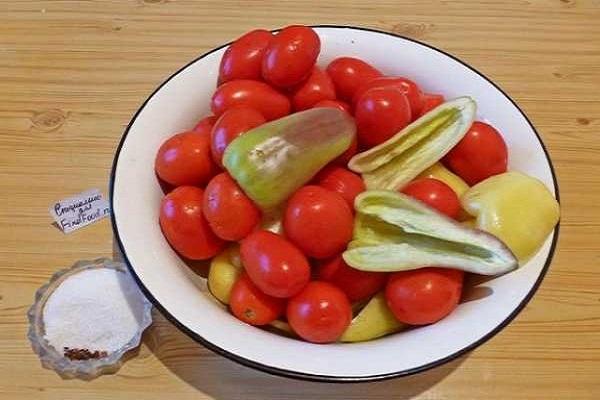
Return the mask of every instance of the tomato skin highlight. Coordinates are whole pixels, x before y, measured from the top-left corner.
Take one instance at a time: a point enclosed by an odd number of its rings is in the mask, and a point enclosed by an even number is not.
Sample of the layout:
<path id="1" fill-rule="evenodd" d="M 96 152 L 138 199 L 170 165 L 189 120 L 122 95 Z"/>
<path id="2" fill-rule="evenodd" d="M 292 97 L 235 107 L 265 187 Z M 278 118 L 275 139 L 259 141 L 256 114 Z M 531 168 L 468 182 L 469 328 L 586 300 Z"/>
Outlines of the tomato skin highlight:
<path id="1" fill-rule="evenodd" d="M 461 210 L 461 206 L 459 198 L 452 188 L 445 183 L 437 179 L 431 178 L 421 178 L 411 182 L 401 190 L 401 192 L 421 201 L 427 205 L 446 215 L 451 218 L 456 219 L 459 215 Z"/>
<path id="2" fill-rule="evenodd" d="M 480 121 L 475 121 L 465 135 L 457 145 L 446 154 L 442 161 L 450 170 L 458 175 L 468 184 L 472 186 L 487 178 L 507 171 L 508 153 L 506 144 L 500 133 L 496 129 L 490 125 Z"/>
<path id="3" fill-rule="evenodd" d="M 273 36 L 271 32 L 263 29 L 256 29 L 245 34 L 234 41 L 226 50 L 221 60 L 219 70 L 218 85 L 237 79 L 247 79 L 260 80 L 262 77 L 262 60 L 267 47 Z"/>
<path id="4" fill-rule="evenodd" d="M 177 134 L 171 137 L 164 142 L 159 149 L 155 159 L 155 170 L 160 179 L 173 186 L 192 185 L 203 185 L 215 175 L 218 170 L 210 155 L 210 136 L 205 133 L 201 133 L 190 131 Z"/>
<path id="5" fill-rule="evenodd" d="M 299 111 L 311 108 L 320 101 L 335 101 L 335 89 L 330 77 L 323 70 L 316 66 L 315 66 L 306 81 L 302 83 L 298 89 L 293 92 L 292 99 L 293 107 L 295 111 Z"/>
<path id="6" fill-rule="evenodd" d="M 319 186 L 309 185 L 301 188 L 292 195 L 289 200 L 283 216 L 283 224 L 286 235 L 305 255 L 316 258 L 326 258 L 331 257 L 343 251 L 352 237 L 353 225 L 353 213 L 343 197 L 339 194 Z"/>
<path id="7" fill-rule="evenodd" d="M 285 88 L 298 84 L 308 77 L 315 63 L 320 51 L 320 41 L 319 37 L 313 29 L 309 27 L 298 25 L 293 25 L 284 28 L 274 36 L 267 47 L 262 60 L 262 75 L 265 81 L 276 87 Z"/>
<path id="8" fill-rule="evenodd" d="M 318 173 L 315 180 L 319 186 L 340 194 L 347 203 L 351 210 L 354 210 L 354 201 L 357 195 L 366 190 L 365 182 L 356 174 L 344 168 L 333 166 L 328 166 Z"/>
<path id="9" fill-rule="evenodd" d="M 346 264 L 341 255 L 338 255 L 331 259 L 321 261 L 318 266 L 317 273 L 318 279 L 324 281 L 328 282 L 341 289 L 347 296 L 351 302 L 364 300 L 368 299 L 382 289 L 386 283 L 388 274 L 380 272 L 362 271 L 351 267 Z"/>
<path id="10" fill-rule="evenodd" d="M 352 318 L 351 306 L 345 294 L 338 288 L 326 282 L 314 281 L 308 284 L 300 293 L 289 300 L 286 312 L 287 319 L 294 332 L 307 341 L 315 343 L 329 343 L 338 340 L 350 323 Z"/>
<path id="11" fill-rule="evenodd" d="M 257 230 L 252 233 L 242 240 L 240 250 L 242 263 L 252 282 L 263 292 L 273 297 L 284 298 L 290 297 L 300 292 L 310 279 L 310 266 L 304 254 L 293 244 L 284 238 L 271 232 L 263 230 Z"/>
<path id="12" fill-rule="evenodd" d="M 417 84 L 413 81 L 407 78 L 401 77 L 380 77 L 371 80 L 365 83 L 358 89 L 353 98 L 353 102 L 355 105 L 362 95 L 367 91 L 374 88 L 395 88 L 401 91 L 406 96 L 410 106 L 411 116 L 411 121 L 415 119 L 420 115 L 423 104 L 423 93 Z"/>
<path id="13" fill-rule="evenodd" d="M 267 122 L 290 114 L 291 104 L 288 98 L 274 89 L 266 83 L 254 80 L 241 79 L 229 81 L 219 86 L 213 95 L 211 101 L 211 110 L 216 116 L 220 116 L 227 110 L 233 107 L 240 106 L 246 106 L 255 109 L 264 116 Z"/>
<path id="14" fill-rule="evenodd" d="M 159 222 L 164 235 L 172 247 L 182 256 L 192 260 L 203 260 L 211 258 L 221 251 L 224 246 L 225 242 L 214 234 L 202 212 L 203 190 L 192 186 L 180 186 L 169 193 L 163 198 L 160 208 Z"/>
<path id="15" fill-rule="evenodd" d="M 248 131 L 263 124 L 266 120 L 261 113 L 252 108 L 243 106 L 238 106 L 226 110 L 216 122 L 213 127 L 211 133 L 211 151 L 212 157 L 216 164 L 222 167 L 222 157 L 226 148 L 235 138 Z"/>
<path id="16" fill-rule="evenodd" d="M 385 295 L 388 306 L 396 318 L 401 322 L 413 325 L 422 325 L 434 323 L 449 315 L 458 305 L 461 295 L 464 271 L 434 267 L 427 267 L 416 270 L 397 272 L 390 275 L 385 291 Z"/>
<path id="17" fill-rule="evenodd" d="M 260 221 L 261 213 L 257 206 L 249 199 L 228 173 L 224 172 L 214 177 L 207 186 L 204 193 L 203 204 L 203 212 L 210 226 L 215 234 L 224 240 L 235 241 L 241 240 L 253 231 Z"/>
<path id="18" fill-rule="evenodd" d="M 268 324 L 280 317 L 284 312 L 286 303 L 284 299 L 269 296 L 262 292 L 250 279 L 246 274 L 243 274 L 236 282 L 232 288 L 229 303 L 230 308 L 234 316 L 243 321 L 249 324 L 259 326 Z"/>
<path id="19" fill-rule="evenodd" d="M 355 116 L 359 143 L 367 148 L 375 146 L 384 142 L 393 136 L 409 124 L 411 116 L 410 106 L 407 97 L 398 89 L 391 87 L 375 87 L 364 92 L 357 102 L 355 108 Z"/>
<path id="20" fill-rule="evenodd" d="M 349 57 L 340 57 L 335 59 L 327 66 L 326 70 L 334 84 L 338 98 L 347 102 L 351 102 L 355 93 L 361 85 L 375 78 L 381 77 L 382 73 L 374 67 L 364 61 L 357 58 Z"/>

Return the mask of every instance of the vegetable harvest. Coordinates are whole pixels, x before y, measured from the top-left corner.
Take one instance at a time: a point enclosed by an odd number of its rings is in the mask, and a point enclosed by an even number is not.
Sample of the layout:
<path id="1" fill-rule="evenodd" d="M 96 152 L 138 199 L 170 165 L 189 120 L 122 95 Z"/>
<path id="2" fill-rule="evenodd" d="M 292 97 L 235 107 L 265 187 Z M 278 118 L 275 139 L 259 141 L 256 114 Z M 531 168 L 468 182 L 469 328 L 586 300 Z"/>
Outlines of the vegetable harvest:
<path id="1" fill-rule="evenodd" d="M 322 38 L 311 28 L 294 24 L 274 34 L 262 29 L 252 31 L 233 42 L 223 55 L 210 108 L 214 115 L 206 115 L 187 131 L 174 133 L 157 151 L 154 168 L 165 189 L 158 222 L 168 243 L 179 255 L 190 260 L 210 260 L 208 290 L 239 321 L 293 338 L 316 343 L 360 342 L 400 333 L 407 327 L 437 323 L 458 308 L 468 274 L 495 276 L 527 267 L 526 263 L 540 248 L 559 220 L 559 204 L 541 181 L 508 168 L 509 150 L 500 131 L 476 118 L 476 99 L 467 96 L 446 100 L 443 94 L 424 92 L 419 83 L 405 76 L 385 76 L 377 67 L 355 57 L 338 57 L 326 65 L 318 65 Z"/>

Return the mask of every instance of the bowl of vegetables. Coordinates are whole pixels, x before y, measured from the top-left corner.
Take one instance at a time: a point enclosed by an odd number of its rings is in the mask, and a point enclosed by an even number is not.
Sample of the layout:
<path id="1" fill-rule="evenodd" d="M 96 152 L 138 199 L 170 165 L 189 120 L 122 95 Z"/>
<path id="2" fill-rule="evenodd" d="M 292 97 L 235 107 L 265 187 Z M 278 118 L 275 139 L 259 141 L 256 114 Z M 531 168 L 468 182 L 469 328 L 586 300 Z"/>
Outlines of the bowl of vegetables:
<path id="1" fill-rule="evenodd" d="M 180 329 L 209 348 L 240 363 L 275 374 L 304 379 L 328 381 L 369 381 L 413 374 L 446 362 L 480 345 L 506 326 L 533 296 L 551 262 L 558 234 L 558 187 L 549 156 L 537 132 L 517 105 L 490 80 L 453 56 L 417 41 L 378 31 L 342 26 L 290 26 L 274 32 L 258 29 L 196 58 L 160 85 L 135 114 L 117 149 L 111 177 L 112 221 L 115 235 L 129 268 L 146 295 Z"/>

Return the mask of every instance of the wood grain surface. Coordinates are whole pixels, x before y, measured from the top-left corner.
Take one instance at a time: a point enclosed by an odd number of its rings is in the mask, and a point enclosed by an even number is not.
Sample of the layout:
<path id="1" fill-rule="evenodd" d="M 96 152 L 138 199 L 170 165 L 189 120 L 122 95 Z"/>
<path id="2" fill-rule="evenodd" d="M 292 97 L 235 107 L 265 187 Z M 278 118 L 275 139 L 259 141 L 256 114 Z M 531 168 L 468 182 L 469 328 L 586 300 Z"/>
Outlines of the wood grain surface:
<path id="1" fill-rule="evenodd" d="M 409 399 L 600 399 L 600 0 L 438 1 L 245 1 L 35 1 L 3 0 L 0 9 L 0 399 Z M 338 385 L 301 382 L 272 376 L 240 366 L 199 346 L 155 312 L 155 324 L 145 337 L 141 352 L 116 374 L 89 382 L 61 380 L 54 372 L 42 368 L 26 338 L 26 314 L 35 290 L 57 270 L 80 260 L 112 255 L 113 247 L 108 219 L 66 236 L 53 227 L 47 209 L 52 202 L 95 186 L 107 193 L 109 170 L 117 143 L 132 114 L 160 82 L 192 58 L 255 27 L 275 28 L 292 23 L 335 23 L 372 27 L 420 39 L 451 53 L 479 69 L 505 89 L 530 117 L 549 149 L 558 174 L 562 203 L 562 224 L 556 259 L 535 298 L 510 326 L 474 352 L 441 367 L 416 376 L 371 384 Z"/>

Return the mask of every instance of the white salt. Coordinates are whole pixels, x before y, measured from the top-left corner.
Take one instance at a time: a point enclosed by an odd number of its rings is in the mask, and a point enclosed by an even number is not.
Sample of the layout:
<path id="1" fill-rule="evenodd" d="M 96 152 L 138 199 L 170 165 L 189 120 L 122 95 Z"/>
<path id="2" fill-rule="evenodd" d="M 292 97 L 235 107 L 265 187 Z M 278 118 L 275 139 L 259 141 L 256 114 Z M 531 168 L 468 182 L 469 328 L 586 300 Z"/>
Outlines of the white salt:
<path id="1" fill-rule="evenodd" d="M 141 328 L 142 315 L 144 307 L 143 296 L 135 283 L 127 273 L 110 268 L 93 268 L 74 274 L 60 284 L 46 301 L 43 312 L 43 320 L 45 328 L 45 339 L 58 351 L 62 353 L 65 347 L 72 349 L 87 349 L 91 351 L 105 351 L 109 354 L 127 344 Z"/>

